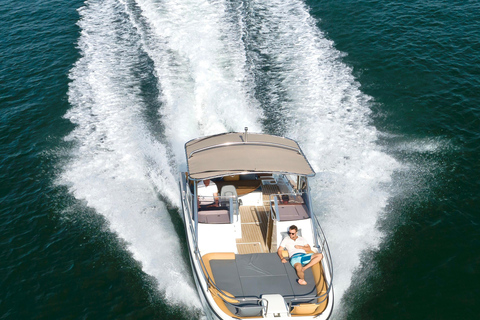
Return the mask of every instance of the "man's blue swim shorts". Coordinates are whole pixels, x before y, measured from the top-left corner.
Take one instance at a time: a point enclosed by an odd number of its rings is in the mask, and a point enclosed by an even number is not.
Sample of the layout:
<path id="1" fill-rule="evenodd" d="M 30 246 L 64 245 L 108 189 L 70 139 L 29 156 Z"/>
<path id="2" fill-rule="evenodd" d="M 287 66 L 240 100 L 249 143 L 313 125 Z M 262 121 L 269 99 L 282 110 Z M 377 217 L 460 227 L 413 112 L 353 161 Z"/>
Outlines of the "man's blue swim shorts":
<path id="1" fill-rule="evenodd" d="M 303 253 L 295 253 L 290 259 L 290 264 L 294 267 L 296 263 L 301 263 L 303 267 L 304 266 L 310 262 L 312 257 L 313 253 L 307 253 L 309 254 Z"/>

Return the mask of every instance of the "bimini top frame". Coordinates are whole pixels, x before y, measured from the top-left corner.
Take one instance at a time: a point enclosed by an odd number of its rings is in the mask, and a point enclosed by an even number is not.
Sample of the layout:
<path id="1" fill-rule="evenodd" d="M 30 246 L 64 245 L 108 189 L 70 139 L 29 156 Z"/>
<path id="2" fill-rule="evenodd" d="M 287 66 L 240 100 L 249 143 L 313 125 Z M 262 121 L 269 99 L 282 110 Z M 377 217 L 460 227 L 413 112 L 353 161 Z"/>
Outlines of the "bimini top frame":
<path id="1" fill-rule="evenodd" d="M 247 127 L 244 133 L 225 133 L 191 140 L 185 144 L 189 178 L 193 180 L 201 180 L 230 175 L 253 173 L 283 173 L 310 176 L 314 177 L 315 173 L 305 157 L 297 142 L 290 139 L 266 134 L 247 133 Z"/>

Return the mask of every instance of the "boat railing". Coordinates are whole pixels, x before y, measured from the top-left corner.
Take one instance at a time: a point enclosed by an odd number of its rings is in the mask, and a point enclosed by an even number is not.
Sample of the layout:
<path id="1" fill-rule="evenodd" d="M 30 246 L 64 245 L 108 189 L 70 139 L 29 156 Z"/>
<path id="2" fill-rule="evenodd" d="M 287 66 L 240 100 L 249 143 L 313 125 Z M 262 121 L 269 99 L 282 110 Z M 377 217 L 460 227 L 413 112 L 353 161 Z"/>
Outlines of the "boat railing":
<path id="1" fill-rule="evenodd" d="M 263 298 L 247 298 L 229 297 L 229 300 L 234 300 L 238 302 L 229 302 L 223 297 L 219 294 L 216 295 L 221 298 L 226 305 L 229 310 L 234 314 L 240 317 L 247 317 L 262 316 L 266 314 L 268 310 L 268 300 Z"/>
<path id="2" fill-rule="evenodd" d="M 290 300 L 290 302 L 288 304 L 289 310 L 292 310 L 295 305 L 295 304 L 305 302 L 303 303 L 307 302 L 307 303 L 315 299 L 317 299 L 316 304 L 320 304 L 327 300 L 328 296 L 330 292 L 330 288 L 323 294 L 314 296 L 296 297 Z"/>
<path id="3" fill-rule="evenodd" d="M 311 214 L 311 219 L 315 236 L 315 243 L 314 247 L 316 247 L 318 251 L 323 254 L 322 261 L 326 286 L 326 292 L 322 294 L 315 297 L 317 299 L 323 299 L 316 303 L 321 303 L 326 300 L 332 291 L 333 287 L 333 280 L 334 276 L 333 271 L 333 262 L 331 256 L 329 247 L 325 235 L 316 215 Z M 290 304 L 297 302 L 301 302 L 302 298 L 297 297 L 290 302 Z M 328 272 L 324 272 L 327 266 L 328 270 L 329 279 L 326 277 Z"/>
<path id="4" fill-rule="evenodd" d="M 234 300 L 239 301 L 239 304 L 230 303 L 223 298 L 224 297 L 231 299 L 230 295 L 216 286 L 215 282 L 207 271 L 204 261 L 201 256 L 195 231 L 195 228 L 192 217 L 192 205 L 197 202 L 193 201 L 193 196 L 189 188 L 184 188 L 186 180 L 183 174 L 180 187 L 181 191 L 182 199 L 181 199 L 183 208 L 187 213 L 188 218 L 185 222 L 188 226 L 191 232 L 194 250 L 194 257 L 201 267 L 201 273 L 208 287 L 218 291 L 217 295 L 225 302 L 237 308 L 243 309 L 252 307 L 256 305 L 261 306 L 265 315 L 268 303 L 265 299 L 257 298 L 235 297 Z M 229 202 L 230 208 L 233 208 L 233 198 L 235 197 L 229 196 Z M 238 213 L 238 205 L 237 207 L 237 215 Z M 233 210 L 229 211 L 233 213 Z M 245 307 L 244 304 L 248 304 Z M 248 305 L 250 302 L 251 306 Z"/>
<path id="5" fill-rule="evenodd" d="M 331 289 L 333 281 L 333 263 L 330 252 L 329 246 L 322 228 L 321 227 L 317 217 L 312 213 L 312 224 L 314 224 L 315 238 L 315 246 L 318 246 L 319 252 L 323 253 L 323 261 L 328 267 L 330 275 L 330 280 L 328 285 L 327 294 Z"/>

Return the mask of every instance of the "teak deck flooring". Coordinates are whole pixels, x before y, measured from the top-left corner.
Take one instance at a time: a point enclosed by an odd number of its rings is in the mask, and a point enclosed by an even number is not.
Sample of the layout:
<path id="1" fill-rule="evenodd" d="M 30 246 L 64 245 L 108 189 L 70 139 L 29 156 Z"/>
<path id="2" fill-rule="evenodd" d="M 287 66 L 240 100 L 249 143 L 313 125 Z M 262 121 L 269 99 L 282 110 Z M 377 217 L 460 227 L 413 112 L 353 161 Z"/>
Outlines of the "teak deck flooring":
<path id="1" fill-rule="evenodd" d="M 267 211 L 265 207 L 261 206 L 240 206 L 240 212 L 242 228 L 242 238 L 237 240 L 237 248 L 239 254 L 262 253 L 268 252 L 265 239 L 266 239 L 267 229 Z"/>
<path id="2" fill-rule="evenodd" d="M 269 251 L 266 243 L 268 222 L 268 216 L 270 211 L 269 204 L 269 194 L 278 192 L 278 186 L 274 185 L 263 185 L 262 189 L 264 204 L 263 206 L 240 206 L 240 213 L 242 229 L 242 238 L 236 240 L 237 244 L 237 249 L 239 254 L 264 253 L 268 253 Z"/>

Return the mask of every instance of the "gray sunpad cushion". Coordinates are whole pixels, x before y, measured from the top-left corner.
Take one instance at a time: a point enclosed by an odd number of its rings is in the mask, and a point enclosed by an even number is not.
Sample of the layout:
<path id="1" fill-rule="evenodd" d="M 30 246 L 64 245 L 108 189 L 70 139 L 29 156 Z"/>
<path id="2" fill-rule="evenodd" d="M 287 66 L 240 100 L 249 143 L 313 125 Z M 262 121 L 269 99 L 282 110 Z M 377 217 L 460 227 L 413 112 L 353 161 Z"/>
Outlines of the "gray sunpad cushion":
<path id="1" fill-rule="evenodd" d="M 316 290 L 314 277 L 311 269 L 308 269 L 305 273 L 305 280 L 307 281 L 307 285 L 303 286 L 298 284 L 297 280 L 298 278 L 295 269 L 291 267 L 290 263 L 286 263 L 285 268 L 291 285 L 294 292 L 294 297 L 299 297 L 312 296 L 312 297 L 316 295 Z M 313 302 L 313 300 L 302 300 L 301 303 L 306 303 Z M 291 299 L 286 299 L 288 303 Z M 287 298 L 293 298 L 292 296 Z"/>
<path id="2" fill-rule="evenodd" d="M 211 268 L 214 278 L 216 286 L 220 289 L 228 292 L 235 296 L 244 296 L 243 292 L 239 277 L 235 260 L 211 260 L 210 263 Z"/>
<path id="3" fill-rule="evenodd" d="M 305 296 L 315 296 L 316 290 L 313 275 L 311 269 L 307 270 L 305 273 L 306 286 L 302 286 L 297 283 L 297 276 L 293 267 L 288 263 L 283 264 L 276 253 L 267 253 L 265 254 L 255 254 L 235 255 L 235 260 L 211 260 L 210 264 L 217 287 L 230 293 L 237 297 L 255 297 L 259 298 L 264 294 L 281 294 L 286 298 L 287 302 L 294 297 Z"/>
<path id="4" fill-rule="evenodd" d="M 260 277 L 265 276 L 284 275 L 286 274 L 285 269 L 279 258 L 277 254 L 271 253 L 266 254 L 253 254 L 235 255 L 235 259 L 236 261 L 239 274 L 240 277 Z"/>
<path id="5" fill-rule="evenodd" d="M 254 277 L 241 277 L 241 282 L 244 294 L 244 296 L 249 297 L 253 297 L 260 298 L 262 294 L 280 294 L 283 296 L 289 296 L 293 294 L 293 292 L 287 276 L 285 275 L 280 275 L 278 276 Z"/>

